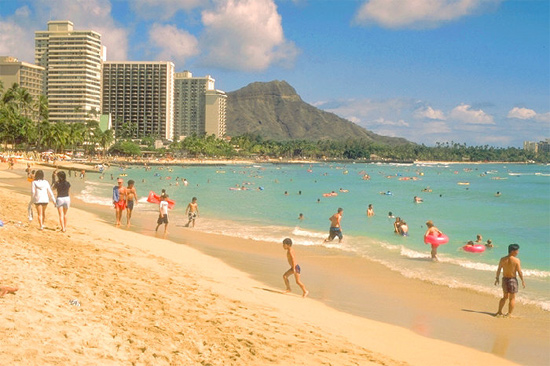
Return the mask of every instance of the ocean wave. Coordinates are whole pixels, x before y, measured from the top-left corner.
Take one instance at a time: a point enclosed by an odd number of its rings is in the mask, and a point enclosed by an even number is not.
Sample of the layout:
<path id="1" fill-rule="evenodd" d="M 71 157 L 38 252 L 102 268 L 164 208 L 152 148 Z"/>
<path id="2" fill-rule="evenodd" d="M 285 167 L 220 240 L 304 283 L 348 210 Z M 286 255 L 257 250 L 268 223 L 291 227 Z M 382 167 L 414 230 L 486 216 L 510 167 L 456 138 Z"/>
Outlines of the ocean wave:
<path id="1" fill-rule="evenodd" d="M 487 286 L 470 283 L 447 276 L 437 276 L 431 275 L 429 270 L 417 268 L 404 267 L 389 261 L 376 258 L 369 258 L 372 260 L 383 265 L 387 268 L 402 275 L 407 278 L 424 281 L 435 285 L 447 287 L 453 289 L 464 289 L 471 290 L 480 293 L 493 295 L 496 299 L 502 295 L 500 287 Z M 526 295 L 515 299 L 522 304 L 527 304 L 536 306 L 545 311 L 550 311 L 550 303 L 547 299 L 532 298 L 533 295 Z M 422 254 L 417 252 L 413 254 L 417 258 L 424 258 L 429 259 L 430 255 L 420 255 Z M 445 262 L 446 258 L 440 258 L 440 262 Z"/>
<path id="2" fill-rule="evenodd" d="M 97 204 L 105 206 L 112 206 L 113 202 L 111 198 L 99 197 L 85 191 L 82 191 L 80 194 L 76 195 L 76 198 L 81 200 L 87 203 Z"/>

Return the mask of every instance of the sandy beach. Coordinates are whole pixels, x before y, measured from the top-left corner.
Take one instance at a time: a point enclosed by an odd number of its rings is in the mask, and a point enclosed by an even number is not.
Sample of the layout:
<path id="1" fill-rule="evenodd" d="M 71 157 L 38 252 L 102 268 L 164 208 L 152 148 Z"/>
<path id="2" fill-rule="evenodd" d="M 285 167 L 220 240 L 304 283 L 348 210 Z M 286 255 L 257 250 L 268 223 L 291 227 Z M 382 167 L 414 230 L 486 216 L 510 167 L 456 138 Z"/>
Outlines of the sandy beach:
<path id="1" fill-rule="evenodd" d="M 548 361 L 549 313 L 521 305 L 516 319 L 495 319 L 489 312 L 497 305 L 494 298 L 462 290 L 447 289 L 405 278 L 372 264 L 366 269 L 363 262 L 348 258 L 324 256 L 320 258 L 302 247 L 296 249 L 301 261 L 312 273 L 308 283 L 312 297 L 304 299 L 300 297 L 293 282 L 294 294 L 282 295 L 282 274 L 287 266 L 282 248 L 274 245 L 265 250 L 248 241 L 173 228 L 167 239 L 154 235 L 152 230 L 138 229 L 148 218 L 135 218 L 136 230 L 116 229 L 105 212 L 76 202 L 69 212 L 69 228 L 66 234 L 58 230 L 57 212 L 50 203 L 47 213 L 46 230 L 39 231 L 36 223 L 27 221 L 28 194 L 21 193 L 28 184 L 21 174 L 24 164 L 18 164 L 15 172 L 0 170 L 0 218 L 5 224 L 0 230 L 3 261 L 0 285 L 19 286 L 19 292 L 0 298 L 2 312 L 0 353 L 4 363 L 14 365 L 86 364 L 187 365 L 254 365 L 277 364 L 313 365 L 475 365 L 544 364 Z M 365 310 L 330 305 L 333 294 L 326 293 L 340 287 L 342 292 L 337 297 L 351 294 L 365 298 Z M 510 352 L 513 346 L 525 349 L 525 355 L 518 351 Z M 471 342 L 485 342 L 477 348 Z"/>

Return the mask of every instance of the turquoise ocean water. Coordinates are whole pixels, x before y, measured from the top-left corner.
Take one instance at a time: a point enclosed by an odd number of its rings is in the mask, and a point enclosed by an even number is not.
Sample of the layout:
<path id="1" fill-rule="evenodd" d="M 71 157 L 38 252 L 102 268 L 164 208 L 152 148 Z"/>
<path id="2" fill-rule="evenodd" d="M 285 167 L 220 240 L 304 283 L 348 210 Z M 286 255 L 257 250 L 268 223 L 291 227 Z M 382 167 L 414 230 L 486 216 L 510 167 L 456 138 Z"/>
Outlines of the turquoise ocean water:
<path id="1" fill-rule="evenodd" d="M 468 288 L 476 291 L 498 295 L 502 291 L 493 284 L 499 258 L 506 255 L 508 243 L 518 243 L 527 288 L 521 291 L 520 301 L 534 304 L 550 312 L 550 166 L 509 164 L 326 164 L 267 164 L 232 166 L 152 167 L 150 171 L 136 166 L 123 169 L 112 167 L 105 171 L 103 179 L 96 175 L 88 175 L 85 189 L 76 196 L 84 201 L 110 206 L 113 181 L 122 173 L 125 180 L 134 178 L 141 199 L 134 214 L 157 212 L 158 206 L 145 202 L 149 190 L 159 193 L 163 187 L 177 203 L 170 215 L 172 224 L 183 226 L 187 221 L 183 211 L 192 197 L 197 197 L 201 216 L 197 222 L 196 230 L 277 243 L 290 236 L 297 245 L 318 246 L 323 245 L 376 261 L 406 276 L 446 286 Z M 426 220 L 433 220 L 438 228 L 449 236 L 449 243 L 439 247 L 440 263 L 432 263 L 429 259 L 430 246 L 423 244 Z M 342 223 L 345 242 L 322 244 L 328 232 L 329 218 L 340 207 L 345 208 Z M 466 253 L 461 247 L 469 240 L 475 240 L 477 234 L 493 241 L 495 247 L 482 253 Z M 388 218 L 389 211 L 405 220 L 409 227 L 409 237 L 402 237 L 393 233 L 393 219 Z M 375 217 L 366 217 L 367 204 L 373 204 Z M 337 191 L 337 196 L 325 198 L 322 194 Z M 413 196 L 422 197 L 423 203 L 413 203 Z M 297 220 L 300 213 L 304 214 L 304 221 Z M 182 183 L 183 177 L 190 183 L 186 186 Z M 371 180 L 362 179 L 367 173 Z M 237 186 L 247 189 L 236 190 Z"/>

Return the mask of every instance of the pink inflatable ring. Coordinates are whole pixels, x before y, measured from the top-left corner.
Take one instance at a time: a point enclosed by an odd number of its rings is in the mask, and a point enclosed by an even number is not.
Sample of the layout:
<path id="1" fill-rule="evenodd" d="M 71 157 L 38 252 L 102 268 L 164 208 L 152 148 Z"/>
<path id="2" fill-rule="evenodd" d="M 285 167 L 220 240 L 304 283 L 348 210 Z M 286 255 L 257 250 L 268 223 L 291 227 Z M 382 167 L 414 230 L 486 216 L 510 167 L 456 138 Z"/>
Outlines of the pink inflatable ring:
<path id="1" fill-rule="evenodd" d="M 468 251 L 466 252 L 479 253 L 484 252 L 486 248 L 485 245 L 465 245 L 463 248 L 463 250 Z"/>
<path id="2" fill-rule="evenodd" d="M 431 234 L 424 237 L 424 240 L 425 244 L 438 245 L 442 245 L 447 243 L 449 239 L 447 235 L 441 233 L 438 235 L 433 235 Z"/>

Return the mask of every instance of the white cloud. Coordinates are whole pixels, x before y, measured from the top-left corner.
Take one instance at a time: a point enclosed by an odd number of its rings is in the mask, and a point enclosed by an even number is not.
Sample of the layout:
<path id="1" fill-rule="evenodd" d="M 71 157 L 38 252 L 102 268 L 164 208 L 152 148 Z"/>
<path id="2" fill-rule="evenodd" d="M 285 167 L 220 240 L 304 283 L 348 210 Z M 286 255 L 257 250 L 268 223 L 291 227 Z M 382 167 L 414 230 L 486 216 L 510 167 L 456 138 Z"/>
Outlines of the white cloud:
<path id="1" fill-rule="evenodd" d="M 187 32 L 179 29 L 173 25 L 162 25 L 155 22 L 149 31 L 149 42 L 155 46 L 159 50 L 156 54 L 156 60 L 171 61 L 175 63 L 179 66 L 183 66 L 188 58 L 199 54 L 198 41 L 194 36 Z"/>
<path id="2" fill-rule="evenodd" d="M 465 104 L 461 104 L 452 110 L 449 115 L 449 119 L 467 124 L 484 125 L 491 125 L 495 124 L 493 116 L 486 113 L 481 109 L 477 110 L 472 110 L 470 105 Z"/>
<path id="3" fill-rule="evenodd" d="M 545 114 L 540 114 L 535 111 L 531 109 L 525 108 L 515 107 L 509 111 L 507 117 L 510 118 L 525 120 L 534 120 L 538 122 L 546 123 L 550 123 L 550 112 L 544 113 Z"/>
<path id="4" fill-rule="evenodd" d="M 441 110 L 436 110 L 429 106 L 425 107 L 419 108 L 413 112 L 413 118 L 420 119 L 441 120 L 445 120 L 446 118 L 444 114 Z"/>
<path id="5" fill-rule="evenodd" d="M 202 22 L 206 28 L 200 43 L 207 49 L 203 62 L 207 65 L 236 70 L 257 71 L 264 70 L 273 64 L 281 64 L 285 65 L 293 62 L 298 52 L 294 44 L 285 39 L 280 16 L 273 0 L 215 0 L 215 8 L 202 11 Z"/>
<path id="6" fill-rule="evenodd" d="M 111 13 L 111 4 L 109 0 L 88 0 L 84 1 L 64 0 L 58 0 L 54 2 L 47 0 L 37 0 L 37 4 L 36 9 L 42 10 L 43 16 L 47 19 L 54 19 L 61 20 L 68 19 L 73 22 L 75 30 L 92 30 L 101 34 L 101 43 L 107 47 L 107 56 L 108 60 L 123 61 L 127 59 L 128 47 L 128 31 L 125 29 L 116 25 Z M 47 20 L 36 29 L 47 29 Z"/>
<path id="7" fill-rule="evenodd" d="M 130 4 L 135 13 L 142 18 L 148 19 L 165 20 L 172 18 L 178 11 L 189 11 L 209 2 L 201 0 L 131 0 Z"/>
<path id="8" fill-rule="evenodd" d="M 377 125 L 392 126 L 405 127 L 409 127 L 409 123 L 406 122 L 402 119 L 401 119 L 397 121 L 388 120 L 382 117 L 380 117 L 368 124 L 373 125 Z"/>
<path id="9" fill-rule="evenodd" d="M 128 34 L 127 30 L 116 25 L 111 13 L 111 4 L 109 0 L 89 0 L 85 1 L 63 0 L 50 1 L 46 0 L 29 0 L 28 5 L 17 9 L 14 14 L 0 19 L 0 54 L 12 55 L 27 62 L 34 62 L 34 32 L 38 30 L 47 30 L 47 21 L 52 20 L 72 20 L 75 30 L 93 30 L 101 34 L 103 43 L 107 48 L 107 55 L 110 60 L 126 60 L 128 48 Z"/>
<path id="10" fill-rule="evenodd" d="M 30 16 L 30 9 L 26 6 L 16 9 L 15 14 L 12 16 L 4 18 L 0 18 L 0 55 L 13 56 L 23 61 L 34 63 L 34 28 L 33 21 Z"/>
<path id="11" fill-rule="evenodd" d="M 550 112 L 549 112 L 542 114 L 538 114 L 535 116 L 535 120 L 539 122 L 548 123 L 550 123 Z"/>
<path id="12" fill-rule="evenodd" d="M 445 22 L 449 22 L 482 10 L 489 5 L 497 6 L 502 0 L 368 0 L 359 9 L 355 16 L 355 22 L 359 24 L 368 24 L 375 23 L 387 28 L 406 28 L 410 27 L 419 28 L 433 27 Z"/>
<path id="13" fill-rule="evenodd" d="M 523 120 L 530 119 L 534 118 L 537 114 L 534 110 L 531 109 L 514 107 L 513 109 L 509 111 L 507 117 L 510 118 L 522 119 Z"/>

